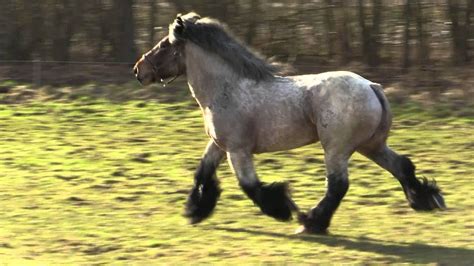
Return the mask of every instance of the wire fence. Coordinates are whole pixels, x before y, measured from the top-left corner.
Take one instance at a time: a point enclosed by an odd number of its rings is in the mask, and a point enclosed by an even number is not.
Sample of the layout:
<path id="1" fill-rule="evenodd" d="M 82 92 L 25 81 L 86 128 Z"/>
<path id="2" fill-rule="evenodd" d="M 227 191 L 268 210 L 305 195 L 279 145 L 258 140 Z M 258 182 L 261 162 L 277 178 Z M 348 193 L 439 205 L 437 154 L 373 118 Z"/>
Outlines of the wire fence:
<path id="1" fill-rule="evenodd" d="M 65 61 L 43 60 L 0 60 L 0 81 L 12 80 L 40 85 L 63 85 L 67 84 L 71 85 L 87 83 L 126 83 L 134 80 L 132 70 L 133 62 L 89 61 Z M 473 72 L 468 70 L 473 67 L 455 68 L 444 66 L 414 66 L 410 68 L 405 68 L 394 65 L 386 65 L 374 67 L 367 66 L 357 62 L 353 62 L 346 65 L 311 63 L 312 60 L 305 60 L 300 62 L 296 62 L 294 66 L 295 74 L 319 73 L 321 72 L 339 70 L 347 70 L 355 72 L 379 82 L 388 83 L 406 81 L 407 76 L 416 81 L 416 86 L 422 86 L 426 87 L 443 85 L 447 81 L 455 79 L 453 75 L 461 79 L 468 79 Z"/>
<path id="2" fill-rule="evenodd" d="M 120 82 L 127 78 L 132 78 L 130 69 L 135 62 L 121 62 L 99 61 L 65 61 L 43 60 L 0 60 L 0 81 L 11 80 L 30 82 L 37 85 L 47 84 L 76 83 L 79 81 L 86 82 L 101 81 L 105 78 L 109 81 L 115 81 Z"/>

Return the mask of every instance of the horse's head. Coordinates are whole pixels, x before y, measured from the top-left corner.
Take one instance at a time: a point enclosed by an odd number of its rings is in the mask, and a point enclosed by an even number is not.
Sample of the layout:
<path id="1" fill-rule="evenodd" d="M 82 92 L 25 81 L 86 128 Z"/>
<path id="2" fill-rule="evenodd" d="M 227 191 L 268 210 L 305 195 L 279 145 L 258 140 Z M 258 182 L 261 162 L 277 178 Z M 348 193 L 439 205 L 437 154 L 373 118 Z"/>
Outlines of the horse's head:
<path id="1" fill-rule="evenodd" d="M 171 43 L 168 36 L 165 36 L 154 48 L 142 55 L 140 59 L 136 63 L 133 69 L 137 80 L 145 86 L 154 82 L 163 82 L 169 78 L 174 78 L 185 73 L 185 63 L 183 53 L 183 44 L 179 42 Z"/>
<path id="2" fill-rule="evenodd" d="M 160 41 L 154 48 L 142 55 L 142 57 L 138 60 L 133 69 L 136 77 L 144 86 L 154 82 L 163 82 L 169 78 L 175 78 L 186 73 L 184 53 L 185 40 L 181 37 L 184 34 L 186 25 L 190 23 L 194 23 L 201 17 L 197 14 L 192 12 L 185 15 L 178 14 L 178 15 L 174 22 L 169 26 L 169 34 Z"/>

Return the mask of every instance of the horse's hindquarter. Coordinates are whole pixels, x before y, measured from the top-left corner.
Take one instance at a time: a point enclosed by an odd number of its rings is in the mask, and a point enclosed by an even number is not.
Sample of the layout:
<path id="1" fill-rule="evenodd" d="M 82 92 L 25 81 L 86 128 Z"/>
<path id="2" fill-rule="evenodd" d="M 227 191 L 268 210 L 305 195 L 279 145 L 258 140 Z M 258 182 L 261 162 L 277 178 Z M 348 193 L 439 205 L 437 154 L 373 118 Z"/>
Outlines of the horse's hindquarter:
<path id="1" fill-rule="evenodd" d="M 311 97 L 319 137 L 321 142 L 326 150 L 331 148 L 348 151 L 357 149 L 358 146 L 367 141 L 374 135 L 382 119 L 382 107 L 380 102 L 370 86 L 372 82 L 354 73 L 343 71 L 329 72 L 315 75 L 302 76 L 306 82 L 313 83 L 309 90 Z"/>

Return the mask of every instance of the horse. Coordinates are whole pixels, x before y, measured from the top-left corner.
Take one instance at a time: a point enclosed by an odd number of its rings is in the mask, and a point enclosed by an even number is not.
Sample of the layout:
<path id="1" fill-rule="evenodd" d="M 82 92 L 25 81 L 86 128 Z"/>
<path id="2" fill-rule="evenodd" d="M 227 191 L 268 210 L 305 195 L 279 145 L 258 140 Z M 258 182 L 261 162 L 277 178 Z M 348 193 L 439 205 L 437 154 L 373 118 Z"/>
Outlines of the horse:
<path id="1" fill-rule="evenodd" d="M 349 188 L 348 163 L 353 153 L 358 152 L 388 171 L 399 181 L 409 204 L 415 211 L 429 211 L 446 208 L 442 193 L 434 180 L 418 179 L 415 174 L 415 166 L 407 156 L 400 155 L 386 145 L 392 121 L 392 115 L 389 103 L 380 84 L 368 80 L 352 72 L 341 71 L 292 76 L 280 75 L 277 67 L 249 48 L 232 35 L 224 24 L 212 18 L 206 18 L 193 12 L 183 15 L 179 14 L 170 25 L 168 34 L 151 49 L 140 57 L 132 70 L 142 86 L 157 82 L 167 83 L 182 75 L 186 77 L 191 92 L 202 112 L 206 132 L 210 139 L 194 176 L 194 184 L 187 198 L 185 215 L 192 224 L 201 222 L 212 214 L 221 193 L 216 173 L 219 164 L 226 158 L 243 191 L 263 213 L 280 221 L 289 221 L 295 212 L 300 226 L 296 233 L 326 234 L 332 217 Z M 264 183 L 258 178 L 253 161 L 253 154 L 286 150 L 320 141 L 323 149 L 327 184 L 325 196 L 310 211 L 302 212 L 291 198 L 288 182 Z"/>

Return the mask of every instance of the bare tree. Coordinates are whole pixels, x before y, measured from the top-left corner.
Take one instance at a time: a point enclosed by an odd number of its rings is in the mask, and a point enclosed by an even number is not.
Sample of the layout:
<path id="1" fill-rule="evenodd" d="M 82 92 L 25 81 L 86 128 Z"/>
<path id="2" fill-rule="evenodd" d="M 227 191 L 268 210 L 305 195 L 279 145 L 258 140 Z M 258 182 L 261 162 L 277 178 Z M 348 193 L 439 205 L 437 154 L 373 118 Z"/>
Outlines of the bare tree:
<path id="1" fill-rule="evenodd" d="M 471 16 L 474 7 L 473 0 L 468 0 L 467 6 L 466 6 L 464 23 L 461 21 L 462 17 L 462 9 L 459 0 L 448 0 L 448 17 L 450 18 L 451 22 L 452 48 L 453 48 L 452 55 L 452 59 L 454 64 L 463 64 L 470 61 L 469 52 L 469 45 L 468 41 L 469 31 L 471 20 Z"/>
<path id="2" fill-rule="evenodd" d="M 425 23 L 424 22 L 424 17 L 420 0 L 415 0 L 416 6 L 415 10 L 416 18 L 417 37 L 418 53 L 417 51 L 418 57 L 418 64 L 424 65 L 428 63 L 429 59 L 429 52 L 430 50 L 428 45 L 427 44 L 427 40 L 426 34 L 424 28 Z"/>
<path id="3" fill-rule="evenodd" d="M 155 37 L 156 17 L 157 10 L 156 5 L 156 0 L 149 0 L 149 22 L 148 35 L 149 33 L 148 43 L 149 47 L 151 47 L 155 45 Z"/>
<path id="4" fill-rule="evenodd" d="M 402 65 L 405 69 L 406 68 L 410 67 L 411 63 L 410 58 L 410 25 L 412 14 L 412 1 L 408 0 L 406 0 L 406 2 L 404 6 L 403 17 L 404 15 L 404 31 L 403 52 L 403 58 Z"/>
<path id="5" fill-rule="evenodd" d="M 363 0 L 358 0 L 358 15 L 359 25 L 361 29 L 362 56 L 367 64 L 371 66 L 377 66 L 380 62 L 379 49 L 380 47 L 378 38 L 380 33 L 381 15 L 381 9 L 382 7 L 381 0 L 372 0 L 372 21 L 371 25 L 366 25 L 366 16 L 364 2 Z"/>
<path id="6" fill-rule="evenodd" d="M 113 13 L 115 16 L 111 18 L 114 22 L 114 26 L 113 33 L 114 31 L 112 46 L 114 58 L 119 61 L 128 62 L 133 62 L 136 58 L 137 50 L 136 52 L 135 39 L 135 23 L 133 13 L 133 0 L 114 0 L 113 5 Z"/>
<path id="7" fill-rule="evenodd" d="M 260 6 L 259 0 L 250 0 L 250 8 L 247 13 L 248 19 L 248 27 L 245 35 L 245 39 L 246 43 L 251 44 L 252 44 L 254 38 L 256 34 L 256 30 L 258 22 L 257 20 L 257 16 L 254 14 L 259 14 L 260 12 Z"/>
<path id="8" fill-rule="evenodd" d="M 54 60 L 67 61 L 70 57 L 70 50 L 72 38 L 77 28 L 81 21 L 82 7 L 83 2 L 71 0 L 55 0 L 53 3 L 53 24 L 56 27 L 49 30 L 52 37 L 52 56 Z"/>
<path id="9" fill-rule="evenodd" d="M 350 37 L 351 32 L 349 24 L 350 22 L 350 16 L 346 5 L 344 0 L 337 2 L 336 14 L 336 21 L 338 41 L 339 45 L 338 44 L 340 55 L 340 64 L 344 64 L 348 62 L 352 59 L 352 51 Z"/>
<path id="10" fill-rule="evenodd" d="M 333 10 L 334 6 L 332 0 L 325 0 L 324 5 L 324 17 L 325 33 L 327 49 L 328 57 L 330 59 L 332 59 L 334 55 L 334 51 L 335 35 L 334 36 L 335 28 L 334 15 Z"/>
<path id="11" fill-rule="evenodd" d="M 95 12 L 95 18 L 94 22 L 97 23 L 98 31 L 97 38 L 93 38 L 96 39 L 95 58 L 101 58 L 105 57 L 107 44 L 112 43 L 111 30 L 111 22 L 107 19 L 109 15 L 104 5 L 103 0 L 95 0 L 93 4 L 94 14 Z"/>

